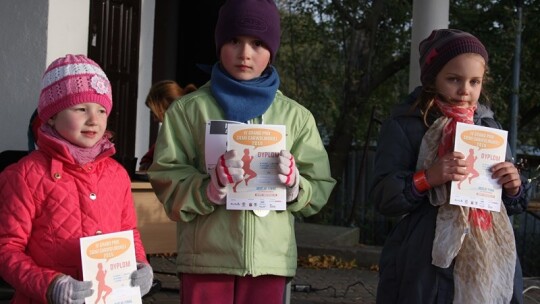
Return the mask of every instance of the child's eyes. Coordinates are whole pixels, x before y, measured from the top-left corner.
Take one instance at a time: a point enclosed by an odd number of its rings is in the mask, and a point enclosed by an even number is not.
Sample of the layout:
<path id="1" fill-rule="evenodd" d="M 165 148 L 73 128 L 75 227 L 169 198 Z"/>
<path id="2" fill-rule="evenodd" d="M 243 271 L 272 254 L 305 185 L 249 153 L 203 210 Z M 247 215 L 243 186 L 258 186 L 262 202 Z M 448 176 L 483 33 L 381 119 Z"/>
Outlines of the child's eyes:
<path id="1" fill-rule="evenodd" d="M 264 43 L 260 40 L 256 40 L 252 43 L 256 46 L 259 47 L 264 46 Z"/>
<path id="2" fill-rule="evenodd" d="M 457 77 L 450 77 L 446 79 L 448 80 L 446 81 L 450 82 L 457 83 L 461 81 L 461 79 Z M 474 86 L 476 85 L 480 85 L 482 84 L 482 80 L 477 79 L 469 81 L 471 82 L 469 83 Z"/>
<path id="3" fill-rule="evenodd" d="M 80 112 L 87 112 L 88 110 L 87 108 L 83 107 L 76 107 L 72 108 L 73 111 Z M 97 110 L 98 112 L 102 114 L 106 114 L 106 110 L 105 108 L 101 108 Z"/>
<path id="4" fill-rule="evenodd" d="M 483 82 L 480 80 L 474 80 L 470 82 L 474 85 L 479 85 Z"/>

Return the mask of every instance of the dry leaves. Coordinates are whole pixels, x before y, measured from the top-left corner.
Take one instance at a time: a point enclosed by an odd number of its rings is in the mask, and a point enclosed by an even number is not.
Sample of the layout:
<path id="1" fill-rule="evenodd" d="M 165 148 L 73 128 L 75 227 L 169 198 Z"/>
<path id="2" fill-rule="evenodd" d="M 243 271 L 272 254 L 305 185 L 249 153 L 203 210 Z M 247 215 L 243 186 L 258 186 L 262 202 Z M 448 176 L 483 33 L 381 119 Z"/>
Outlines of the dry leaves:
<path id="1" fill-rule="evenodd" d="M 354 259 L 350 261 L 346 261 L 331 255 L 327 255 L 317 256 L 309 255 L 306 257 L 298 257 L 298 266 L 300 267 L 316 269 L 328 269 L 332 268 L 345 269 L 350 269 L 357 268 L 356 260 Z"/>

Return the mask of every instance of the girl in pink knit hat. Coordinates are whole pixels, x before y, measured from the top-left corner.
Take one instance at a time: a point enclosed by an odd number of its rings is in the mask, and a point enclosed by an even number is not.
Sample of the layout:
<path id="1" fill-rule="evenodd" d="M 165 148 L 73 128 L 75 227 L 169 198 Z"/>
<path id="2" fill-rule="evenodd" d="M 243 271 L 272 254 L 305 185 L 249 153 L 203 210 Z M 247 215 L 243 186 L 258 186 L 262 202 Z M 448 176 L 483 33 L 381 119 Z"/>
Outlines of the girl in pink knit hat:
<path id="1" fill-rule="evenodd" d="M 41 93 L 38 106 L 38 115 L 42 123 L 38 131 L 38 149 L 7 168 L 0 175 L 0 216 L 3 220 L 0 231 L 0 276 L 16 289 L 12 303 L 84 303 L 86 298 L 96 294 L 91 281 L 83 281 L 79 238 L 128 230 L 133 230 L 137 269 L 131 276 L 131 285 L 140 287 L 143 296 L 149 291 L 153 280 L 153 271 L 147 260 L 138 230 L 129 177 L 124 168 L 111 157 L 116 151 L 107 131 L 107 120 L 112 108 L 111 85 L 102 69 L 92 60 L 82 55 L 67 55 L 52 62 L 43 75 Z"/>

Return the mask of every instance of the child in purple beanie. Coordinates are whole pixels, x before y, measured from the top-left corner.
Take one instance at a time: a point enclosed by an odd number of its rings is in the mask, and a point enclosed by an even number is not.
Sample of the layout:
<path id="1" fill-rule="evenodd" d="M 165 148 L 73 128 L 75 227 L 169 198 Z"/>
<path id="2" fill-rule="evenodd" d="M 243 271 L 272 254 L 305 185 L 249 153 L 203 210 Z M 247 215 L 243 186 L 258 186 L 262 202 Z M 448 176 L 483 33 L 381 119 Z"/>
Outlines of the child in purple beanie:
<path id="1" fill-rule="evenodd" d="M 280 44 L 280 16 L 274 0 L 229 0 L 221 7 L 215 31 L 216 52 L 220 60 L 212 68 L 211 80 L 196 91 L 183 97 L 169 107 L 157 139 L 154 161 L 148 171 L 149 179 L 159 199 L 164 205 L 169 217 L 177 222 L 177 269 L 181 279 L 181 303 L 247 303 L 270 304 L 282 303 L 287 279 L 296 274 L 297 256 L 293 212 L 308 216 L 316 213 L 325 205 L 335 183 L 330 174 L 329 161 L 313 116 L 308 110 L 279 91 L 279 76 L 273 64 Z M 286 188 L 287 210 L 256 212 L 249 210 L 227 210 L 224 204 L 227 196 L 227 184 L 247 183 L 248 174 L 243 168 L 242 151 L 230 150 L 219 157 L 214 168 L 207 172 L 205 161 L 205 125 L 212 120 L 228 120 L 244 123 L 286 125 L 286 149 L 280 152 L 278 178 Z"/>
<path id="2" fill-rule="evenodd" d="M 467 162 L 464 154 L 454 150 L 454 140 L 457 122 L 502 129 L 482 96 L 488 61 L 488 53 L 482 43 L 469 33 L 453 29 L 442 29 L 434 31 L 420 43 L 421 85 L 404 102 L 395 107 L 391 117 L 384 122 L 380 133 L 374 167 L 374 180 L 371 197 L 378 211 L 384 215 L 402 217 L 386 240 L 380 259 L 380 276 L 377 293 L 377 303 L 523 303 L 523 286 L 521 269 L 517 255 L 513 230 L 509 216 L 526 210 L 528 200 L 518 170 L 513 164 L 509 147 L 505 160 L 488 168 L 492 179 L 502 187 L 500 212 L 449 204 L 450 185 L 452 181 L 462 181 L 468 177 Z"/>

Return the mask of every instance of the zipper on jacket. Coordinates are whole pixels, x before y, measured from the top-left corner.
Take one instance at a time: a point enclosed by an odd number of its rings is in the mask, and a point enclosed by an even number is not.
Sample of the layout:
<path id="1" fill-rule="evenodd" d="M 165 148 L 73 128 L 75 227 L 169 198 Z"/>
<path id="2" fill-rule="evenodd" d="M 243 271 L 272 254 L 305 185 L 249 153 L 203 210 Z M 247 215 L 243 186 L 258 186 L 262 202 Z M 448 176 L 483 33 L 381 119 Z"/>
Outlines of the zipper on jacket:
<path id="1" fill-rule="evenodd" d="M 245 240 L 245 261 L 246 265 L 247 275 L 252 275 L 254 266 L 253 264 L 254 258 L 254 251 L 255 229 L 255 216 L 251 210 L 244 211 L 245 221 L 245 229 L 246 233 Z"/>
<path id="2" fill-rule="evenodd" d="M 245 244 L 245 262 L 247 273 L 246 275 L 252 275 L 254 271 L 254 260 L 255 250 L 254 248 L 255 244 L 256 234 L 255 230 L 257 217 L 252 210 L 244 210 L 245 222 L 245 229 L 246 233 Z M 248 124 L 264 124 L 264 119 L 263 114 L 261 116 L 253 118 L 246 123 Z"/>

